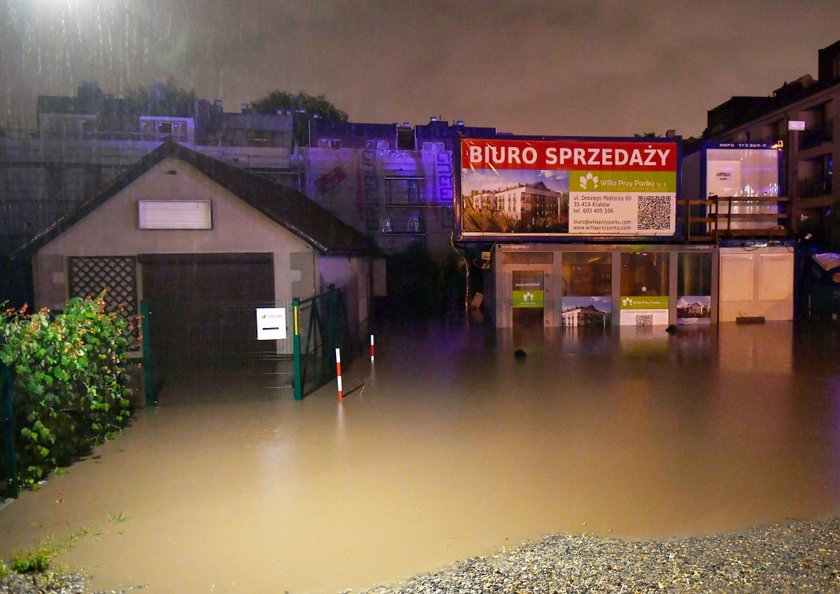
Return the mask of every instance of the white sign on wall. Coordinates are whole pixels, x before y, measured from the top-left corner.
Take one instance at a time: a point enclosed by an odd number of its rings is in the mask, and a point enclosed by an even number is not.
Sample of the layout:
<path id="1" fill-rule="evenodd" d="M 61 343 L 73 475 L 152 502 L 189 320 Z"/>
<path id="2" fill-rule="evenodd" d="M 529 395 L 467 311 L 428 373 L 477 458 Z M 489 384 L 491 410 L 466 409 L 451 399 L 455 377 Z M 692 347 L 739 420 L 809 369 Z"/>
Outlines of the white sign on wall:
<path id="1" fill-rule="evenodd" d="M 257 340 L 279 340 L 286 339 L 287 335 L 286 330 L 286 315 L 285 308 L 256 308 L 257 330 Z"/>
<path id="2" fill-rule="evenodd" d="M 202 230 L 209 230 L 213 228 L 212 221 L 212 205 L 210 200 L 138 200 L 138 206 L 139 228 L 149 230 L 181 230 L 185 229 Z"/>

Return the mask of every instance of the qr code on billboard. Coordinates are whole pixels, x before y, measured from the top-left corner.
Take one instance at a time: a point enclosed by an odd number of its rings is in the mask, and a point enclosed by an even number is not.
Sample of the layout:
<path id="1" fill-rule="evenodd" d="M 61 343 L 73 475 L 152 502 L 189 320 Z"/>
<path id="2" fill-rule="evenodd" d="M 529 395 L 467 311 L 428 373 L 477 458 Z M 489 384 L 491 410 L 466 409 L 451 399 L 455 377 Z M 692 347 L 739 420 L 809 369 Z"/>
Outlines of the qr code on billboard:
<path id="1" fill-rule="evenodd" d="M 671 196 L 653 195 L 655 196 L 639 196 L 638 201 L 638 217 L 637 230 L 660 230 L 669 231 L 671 222 Z"/>
<path id="2" fill-rule="evenodd" d="M 639 314 L 635 316 L 636 326 L 653 326 L 653 314 Z"/>

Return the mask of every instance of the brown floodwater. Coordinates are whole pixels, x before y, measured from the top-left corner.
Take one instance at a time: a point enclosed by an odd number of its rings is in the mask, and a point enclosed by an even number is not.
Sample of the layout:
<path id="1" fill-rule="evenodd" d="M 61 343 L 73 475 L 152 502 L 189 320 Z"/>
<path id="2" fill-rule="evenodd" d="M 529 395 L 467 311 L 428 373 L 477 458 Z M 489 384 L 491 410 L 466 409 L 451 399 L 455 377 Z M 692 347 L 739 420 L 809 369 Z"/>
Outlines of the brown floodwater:
<path id="1" fill-rule="evenodd" d="M 197 368 L 165 386 L 158 408 L 141 411 L 120 437 L 0 511 L 0 558 L 52 534 L 60 540 L 73 531 L 87 531 L 60 560 L 89 572 L 94 588 L 113 589 L 146 585 L 145 593 L 324 593 L 394 581 L 555 532 L 603 534 L 627 538 L 666 537 L 718 533 L 795 518 L 820 519 L 840 514 L 840 333 L 837 329 L 797 328 L 787 323 L 695 329 L 668 335 L 664 330 L 556 333 L 536 338 L 455 324 L 392 328 L 378 335 L 375 371 L 362 356 L 344 372 L 345 401 L 339 406 L 333 383 L 297 403 L 281 377 L 234 369 Z M 518 360 L 512 353 L 521 346 L 528 356 Z"/>

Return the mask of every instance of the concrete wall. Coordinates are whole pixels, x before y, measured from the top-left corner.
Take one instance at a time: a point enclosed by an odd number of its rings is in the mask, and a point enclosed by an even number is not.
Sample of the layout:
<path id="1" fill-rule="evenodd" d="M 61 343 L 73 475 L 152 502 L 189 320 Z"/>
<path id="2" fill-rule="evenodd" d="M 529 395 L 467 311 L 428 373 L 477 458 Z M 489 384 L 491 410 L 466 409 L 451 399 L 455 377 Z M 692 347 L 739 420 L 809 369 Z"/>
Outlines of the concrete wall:
<path id="1" fill-rule="evenodd" d="M 370 309 L 370 263 L 368 259 L 364 258 L 334 257 L 322 256 L 320 268 L 322 291 L 330 284 L 342 289 L 345 297 L 350 325 L 351 336 L 358 338 L 364 338 L 368 331 L 368 320 Z"/>
<path id="2" fill-rule="evenodd" d="M 33 268 L 36 305 L 60 309 L 68 296 L 67 256 L 113 256 L 147 254 L 272 253 L 274 261 L 275 299 L 288 302 L 292 297 L 309 297 L 318 291 L 316 280 L 320 256 L 310 245 L 241 200 L 186 163 L 175 159 L 166 159 L 144 174 L 133 183 L 40 249 L 33 259 Z M 142 199 L 211 199 L 213 211 L 213 230 L 142 230 L 138 228 L 138 201 Z"/>

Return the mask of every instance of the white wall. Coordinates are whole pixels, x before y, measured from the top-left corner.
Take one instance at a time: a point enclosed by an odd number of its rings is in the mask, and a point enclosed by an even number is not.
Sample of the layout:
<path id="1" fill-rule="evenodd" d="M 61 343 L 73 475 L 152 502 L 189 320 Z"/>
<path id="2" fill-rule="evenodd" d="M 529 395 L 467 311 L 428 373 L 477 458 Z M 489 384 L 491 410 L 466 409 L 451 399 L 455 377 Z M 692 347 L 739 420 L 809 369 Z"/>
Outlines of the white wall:
<path id="1" fill-rule="evenodd" d="M 767 320 L 793 320 L 793 283 L 794 257 L 791 249 L 784 247 L 766 247 L 754 249 L 734 248 L 720 248 L 719 317 L 720 322 L 734 321 L 739 317 L 755 317 L 762 316 Z"/>

